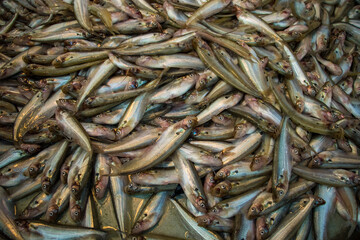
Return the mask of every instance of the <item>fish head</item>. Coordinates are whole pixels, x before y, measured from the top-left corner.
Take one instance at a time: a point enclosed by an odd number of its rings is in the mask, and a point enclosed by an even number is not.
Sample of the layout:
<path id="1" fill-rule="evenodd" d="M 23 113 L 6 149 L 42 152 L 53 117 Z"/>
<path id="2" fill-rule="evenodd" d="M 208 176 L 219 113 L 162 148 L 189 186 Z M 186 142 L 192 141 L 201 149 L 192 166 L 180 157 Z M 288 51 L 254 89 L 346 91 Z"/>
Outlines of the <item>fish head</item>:
<path id="1" fill-rule="evenodd" d="M 61 171 L 60 178 L 62 183 L 66 184 L 67 182 L 68 174 L 70 169 L 69 166 L 67 166 L 61 169 Z"/>
<path id="2" fill-rule="evenodd" d="M 268 132 L 270 136 L 274 137 L 272 138 L 277 138 L 280 134 L 280 130 L 278 126 L 271 122 L 267 122 L 269 121 L 263 119 L 259 124 L 263 126 L 263 128 L 267 129 Z M 262 132 L 259 133 L 262 134 Z"/>
<path id="3" fill-rule="evenodd" d="M 215 180 L 215 176 L 213 172 L 211 172 L 207 174 L 205 179 L 205 183 L 211 188 L 215 186 L 216 181 Z"/>
<path id="4" fill-rule="evenodd" d="M 350 143 L 345 139 L 337 139 L 337 144 L 339 148 L 346 152 L 351 152 L 352 150 Z"/>
<path id="5" fill-rule="evenodd" d="M 261 58 L 259 64 L 260 62 L 260 68 L 265 69 L 265 68 L 267 65 L 269 61 L 269 58 L 265 56 L 266 57 L 263 57 Z"/>
<path id="6" fill-rule="evenodd" d="M 5 181 L 17 175 L 17 173 L 14 169 L 9 166 L 5 167 L 0 171 L 0 184 L 3 180 Z"/>
<path id="7" fill-rule="evenodd" d="M 213 116 L 212 119 L 213 122 L 219 124 L 226 126 L 230 125 L 233 121 L 233 119 L 230 115 L 220 114 L 219 115 Z"/>
<path id="8" fill-rule="evenodd" d="M 195 205 L 196 209 L 197 209 L 202 212 L 207 212 L 207 206 L 206 201 L 203 197 L 199 196 L 198 197 L 197 196 L 195 200 L 196 204 Z"/>
<path id="9" fill-rule="evenodd" d="M 140 218 L 134 225 L 134 226 L 131 231 L 131 234 L 138 234 L 142 232 L 147 230 L 152 227 L 154 223 L 151 220 L 152 216 L 151 216 L 146 213 L 144 213 Z"/>
<path id="10" fill-rule="evenodd" d="M 87 98 L 86 98 L 84 102 L 84 105 L 87 106 L 91 106 L 95 99 L 95 96 L 91 96 Z"/>
<path id="11" fill-rule="evenodd" d="M 316 90 L 313 86 L 309 85 L 305 87 L 305 93 L 310 96 L 313 97 L 316 95 Z"/>
<path id="12" fill-rule="evenodd" d="M 120 127 L 121 128 L 118 128 L 114 129 L 115 133 L 115 140 L 119 140 L 125 136 L 125 129 Z"/>
<path id="13" fill-rule="evenodd" d="M 205 52 L 208 56 L 212 56 L 213 54 L 211 49 L 209 45 L 202 39 L 200 37 L 196 36 L 193 40 L 193 42 L 194 48 L 198 47 Z"/>
<path id="14" fill-rule="evenodd" d="M 40 164 L 41 163 L 34 163 L 30 165 L 27 172 L 28 172 L 28 175 L 33 178 L 36 177 L 39 172 L 41 167 Z"/>
<path id="15" fill-rule="evenodd" d="M 196 217 L 196 219 L 195 219 L 198 225 L 202 227 L 205 227 L 211 225 L 211 224 L 213 220 L 211 215 L 205 215 L 201 216 Z"/>
<path id="16" fill-rule="evenodd" d="M 41 214 L 42 214 L 40 210 L 38 208 L 34 208 L 28 207 L 21 213 L 20 218 L 23 219 L 30 219 L 40 215 Z"/>
<path id="17" fill-rule="evenodd" d="M 244 123 L 240 123 L 235 126 L 235 138 L 240 138 L 244 137 L 247 133 L 248 129 L 248 123 L 246 122 Z"/>
<path id="18" fill-rule="evenodd" d="M 187 129 L 195 127 L 197 124 L 197 117 L 193 116 L 188 116 L 183 120 L 182 125 L 185 129 Z"/>
<path id="19" fill-rule="evenodd" d="M 305 105 L 303 100 L 298 99 L 297 101 L 296 99 L 295 106 L 296 111 L 299 111 L 297 112 L 302 113 L 304 109 Z"/>
<path id="20" fill-rule="evenodd" d="M 254 156 L 250 165 L 250 169 L 253 171 L 255 171 L 259 170 L 265 166 L 269 161 L 269 157 L 262 155 L 256 155 L 258 156 Z"/>
<path id="21" fill-rule="evenodd" d="M 300 162 L 301 160 L 301 155 L 299 149 L 297 147 L 291 146 L 290 149 L 290 153 L 293 161 Z"/>
<path id="22" fill-rule="evenodd" d="M 100 181 L 99 183 L 95 185 L 95 195 L 97 199 L 101 199 L 104 197 L 107 187 L 107 183 L 108 183 L 106 180 L 106 184 L 105 186 L 104 181 Z M 107 180 L 106 176 L 104 179 Z"/>
<path id="23" fill-rule="evenodd" d="M 220 213 L 221 209 L 222 208 L 220 208 L 216 205 L 209 210 L 209 214 L 213 214 L 216 215 Z"/>
<path id="24" fill-rule="evenodd" d="M 75 204 L 70 210 L 70 215 L 73 221 L 78 222 L 82 219 L 82 214 L 81 207 L 77 204 Z"/>
<path id="25" fill-rule="evenodd" d="M 280 69 L 281 73 L 287 76 L 292 76 L 293 74 L 293 72 L 289 62 L 285 60 L 281 60 L 276 62 L 277 67 Z"/>
<path id="26" fill-rule="evenodd" d="M 72 113 L 76 113 L 77 109 L 76 108 L 76 100 L 70 99 L 60 99 L 56 101 L 57 104 L 59 108 L 66 110 Z"/>
<path id="27" fill-rule="evenodd" d="M 132 182 L 131 183 L 125 186 L 124 191 L 129 194 L 136 193 L 140 192 L 139 191 L 138 185 Z"/>
<path id="28" fill-rule="evenodd" d="M 131 240 L 144 240 L 147 239 L 143 236 L 130 236 L 126 239 Z"/>
<path id="29" fill-rule="evenodd" d="M 320 167 L 323 163 L 324 160 L 320 157 L 318 156 L 316 156 L 312 159 L 311 160 L 308 165 L 309 168 L 315 168 Z"/>
<path id="30" fill-rule="evenodd" d="M 50 222 L 55 222 L 57 219 L 59 215 L 59 209 L 57 205 L 51 205 L 48 209 L 46 213 L 46 220 L 48 220 Z"/>
<path id="31" fill-rule="evenodd" d="M 215 180 L 220 180 L 224 179 L 230 175 L 230 170 L 227 168 L 223 168 L 219 170 L 215 175 Z"/>
<path id="32" fill-rule="evenodd" d="M 248 214 L 247 215 L 248 219 L 253 219 L 260 215 L 263 210 L 263 205 L 259 203 L 253 202 L 253 203 L 250 207 L 248 211 Z"/>
<path id="33" fill-rule="evenodd" d="M 126 85 L 124 91 L 130 90 L 134 90 L 134 89 L 138 88 L 138 83 L 136 79 L 132 80 L 130 80 Z"/>
<path id="34" fill-rule="evenodd" d="M 74 182 L 71 187 L 71 192 L 73 195 L 73 196 L 77 197 L 79 195 L 80 191 L 80 187 L 78 183 Z"/>
<path id="35" fill-rule="evenodd" d="M 222 197 L 226 196 L 231 189 L 232 188 L 231 183 L 230 181 L 226 180 L 222 182 L 221 182 L 214 187 L 211 191 L 212 194 L 217 197 Z"/>
<path id="36" fill-rule="evenodd" d="M 128 12 L 127 13 L 131 15 L 131 17 L 138 19 L 138 18 L 141 19 L 143 17 L 139 9 L 132 7 L 128 8 L 127 9 Z"/>
<path id="37" fill-rule="evenodd" d="M 334 122 L 345 118 L 344 114 L 342 112 L 335 109 L 331 109 L 331 114 L 332 118 L 331 119 L 335 119 L 334 120 L 330 120 L 330 119 L 329 117 L 329 120 L 333 122 Z"/>
<path id="38" fill-rule="evenodd" d="M 74 57 L 71 54 L 69 57 L 69 53 L 65 54 L 63 54 L 57 57 L 52 61 L 52 65 L 56 67 L 60 67 L 66 60 L 67 59 L 69 60 Z"/>
<path id="39" fill-rule="evenodd" d="M 257 218 L 256 223 L 256 239 L 266 239 L 269 232 L 269 231 L 268 227 L 266 223 L 266 218 L 264 216 L 260 216 L 262 217 Z"/>
<path id="40" fill-rule="evenodd" d="M 273 193 L 273 197 L 276 202 L 278 202 L 284 198 L 287 192 L 288 188 L 285 184 L 281 183 L 277 185 L 276 186 Z"/>
<path id="41" fill-rule="evenodd" d="M 205 74 L 201 74 L 198 78 L 195 85 L 195 89 L 198 91 L 200 91 L 204 89 L 205 89 L 206 85 L 212 78 L 212 76 L 210 75 Z"/>
<path id="42" fill-rule="evenodd" d="M 51 182 L 49 177 L 46 177 L 42 179 L 41 185 L 42 191 L 46 193 L 46 194 L 50 194 L 51 186 Z"/>
<path id="43" fill-rule="evenodd" d="M 41 149 L 41 146 L 37 144 L 26 144 L 22 143 L 21 145 L 20 143 L 20 148 L 26 151 L 30 154 L 33 154 L 37 152 Z"/>
<path id="44" fill-rule="evenodd" d="M 321 50 L 326 48 L 326 47 L 328 43 L 328 38 L 327 34 L 323 33 L 321 33 L 316 39 L 316 41 L 317 49 Z"/>
<path id="45" fill-rule="evenodd" d="M 332 133 L 334 138 L 339 139 L 343 139 L 344 137 L 344 130 L 341 126 L 336 123 L 332 123 L 329 128 L 329 129 L 333 131 L 333 133 Z"/>
<path id="46" fill-rule="evenodd" d="M 0 69 L 0 79 L 2 79 L 12 75 L 12 72 L 14 72 L 14 69 L 10 67 L 4 67 Z"/>

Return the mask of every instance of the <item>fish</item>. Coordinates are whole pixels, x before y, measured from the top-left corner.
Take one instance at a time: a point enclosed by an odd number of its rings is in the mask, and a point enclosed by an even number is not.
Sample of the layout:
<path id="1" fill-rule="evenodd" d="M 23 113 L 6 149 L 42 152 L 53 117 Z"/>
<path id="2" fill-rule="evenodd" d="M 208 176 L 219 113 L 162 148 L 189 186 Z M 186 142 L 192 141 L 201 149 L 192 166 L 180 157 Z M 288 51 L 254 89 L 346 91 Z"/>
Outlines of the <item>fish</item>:
<path id="1" fill-rule="evenodd" d="M 187 159 L 185 154 L 178 151 L 173 155 L 173 160 L 176 171 L 179 178 L 179 182 L 183 189 L 185 194 L 191 203 L 198 211 L 203 212 L 207 212 L 207 201 L 203 186 L 201 183 L 200 178 L 192 163 Z"/>
<path id="2" fill-rule="evenodd" d="M 138 234 L 145 231 L 149 229 L 159 222 L 160 219 L 164 213 L 165 207 L 165 205 L 169 196 L 169 192 L 165 191 L 160 192 L 155 194 L 149 199 L 147 204 L 142 211 L 139 217 L 136 221 L 132 229 L 131 233 L 134 234 Z"/>
<path id="3" fill-rule="evenodd" d="M 135 173 L 140 171 L 145 170 L 153 166 L 162 161 L 174 152 L 179 145 L 189 136 L 191 132 L 193 127 L 197 124 L 197 117 L 187 117 L 181 121 L 172 125 L 165 130 L 160 137 L 152 147 L 146 155 L 146 158 L 136 158 L 131 161 L 124 164 L 120 169 L 112 168 L 117 174 L 126 174 Z M 157 151 L 161 148 L 161 152 Z"/>
<path id="4" fill-rule="evenodd" d="M 226 0 L 169 0 L 163 1 L 129 0 L 2 0 L 0 4 L 0 189 L 2 195 L 0 238 L 19 239 L 23 238 L 150 239 L 331 239 L 341 236 L 345 239 L 352 239 L 358 222 L 359 149 L 360 143 L 359 85 L 360 59 L 358 55 L 360 24 L 358 3 L 350 0 L 296 1 Z M 177 228 L 170 232 L 169 221 L 177 221 Z"/>

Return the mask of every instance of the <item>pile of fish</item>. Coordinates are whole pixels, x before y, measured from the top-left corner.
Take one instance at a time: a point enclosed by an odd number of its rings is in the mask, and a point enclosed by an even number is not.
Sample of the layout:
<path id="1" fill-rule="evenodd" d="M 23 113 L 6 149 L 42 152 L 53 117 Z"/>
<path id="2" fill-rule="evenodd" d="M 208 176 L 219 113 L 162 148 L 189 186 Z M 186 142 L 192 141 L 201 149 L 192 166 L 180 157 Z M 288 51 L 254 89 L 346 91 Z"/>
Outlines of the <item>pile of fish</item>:
<path id="1" fill-rule="evenodd" d="M 360 1 L 348 0 L 149 0 L 2 0 L 0 5 L 0 236 L 12 239 L 107 239 L 113 230 L 123 239 L 175 239 L 170 230 L 180 225 L 187 229 L 189 239 L 329 239 L 350 238 L 359 223 L 360 143 Z M 96 222 L 94 201 L 101 201 L 108 193 L 112 196 L 117 221 L 115 229 L 100 228 Z M 169 204 L 179 221 L 169 222 L 169 232 L 162 235 L 147 234 L 159 224 Z M 148 196 L 148 200 L 137 214 L 131 213 L 133 196 Z M 73 224 L 65 225 L 58 220 L 68 213 Z M 28 198 L 24 212 L 15 208 Z"/>

